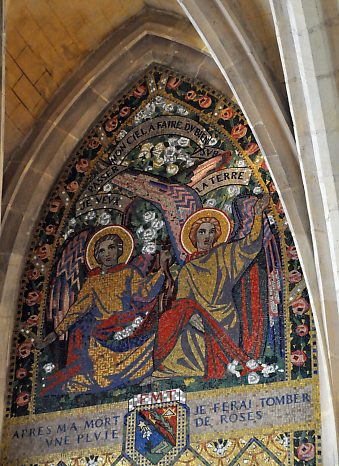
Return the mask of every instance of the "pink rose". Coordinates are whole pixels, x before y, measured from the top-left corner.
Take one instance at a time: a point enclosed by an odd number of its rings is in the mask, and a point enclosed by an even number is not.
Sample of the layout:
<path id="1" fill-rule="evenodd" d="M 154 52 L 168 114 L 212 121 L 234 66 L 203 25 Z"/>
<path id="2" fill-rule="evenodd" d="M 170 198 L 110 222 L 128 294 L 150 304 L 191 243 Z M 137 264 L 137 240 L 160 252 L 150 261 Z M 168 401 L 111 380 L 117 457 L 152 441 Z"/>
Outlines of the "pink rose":
<path id="1" fill-rule="evenodd" d="M 297 315 L 303 315 L 309 308 L 310 307 L 308 302 L 303 298 L 299 298 L 293 302 L 292 305 L 292 309 L 294 314 Z"/>
<path id="2" fill-rule="evenodd" d="M 106 131 L 110 132 L 115 130 L 117 128 L 118 124 L 118 120 L 117 116 L 114 116 L 106 121 L 104 125 L 106 130 Z"/>
<path id="3" fill-rule="evenodd" d="M 100 143 L 100 142 L 98 138 L 91 138 L 88 142 L 88 148 L 91 149 L 95 149 L 99 147 Z"/>
<path id="4" fill-rule="evenodd" d="M 121 117 L 125 118 L 125 117 L 129 116 L 129 115 L 131 112 L 131 108 L 127 106 L 125 106 L 121 108 L 119 113 Z"/>
<path id="5" fill-rule="evenodd" d="M 281 201 L 279 199 L 278 202 L 276 204 L 276 209 L 278 213 L 278 214 L 283 215 L 284 215 L 284 212 Z"/>
<path id="6" fill-rule="evenodd" d="M 49 244 L 45 243 L 36 250 L 36 253 L 38 257 L 42 260 L 44 259 L 48 259 L 51 253 L 51 247 Z"/>
<path id="7" fill-rule="evenodd" d="M 246 147 L 245 152 L 247 155 L 251 155 L 258 151 L 259 150 L 259 146 L 256 143 L 252 142 Z"/>
<path id="8" fill-rule="evenodd" d="M 298 256 L 297 251 L 295 246 L 288 246 L 286 250 L 287 257 L 290 259 L 297 260 L 298 260 Z"/>
<path id="9" fill-rule="evenodd" d="M 27 320 L 27 322 L 25 322 L 29 325 L 27 326 L 33 326 L 37 325 L 38 319 L 38 315 L 31 315 Z"/>
<path id="10" fill-rule="evenodd" d="M 302 277 L 301 273 L 300 272 L 296 270 L 291 270 L 293 271 L 289 272 L 289 276 L 288 276 L 290 284 L 291 283 L 297 283 L 301 281 Z"/>
<path id="11" fill-rule="evenodd" d="M 27 340 L 23 343 L 17 346 L 17 355 L 21 358 L 25 358 L 29 356 L 31 352 L 32 346 L 32 342 Z"/>
<path id="12" fill-rule="evenodd" d="M 52 224 L 46 226 L 45 231 L 47 235 L 52 235 L 56 232 L 56 228 L 58 228 L 54 225 L 50 225 Z"/>
<path id="13" fill-rule="evenodd" d="M 30 280 L 37 280 L 41 275 L 39 270 L 35 268 L 34 269 L 30 269 L 27 273 L 27 278 Z"/>
<path id="14" fill-rule="evenodd" d="M 179 78 L 172 76 L 168 78 L 167 84 L 167 88 L 174 90 L 178 88 L 180 86 L 181 82 L 181 80 Z"/>
<path id="15" fill-rule="evenodd" d="M 16 374 L 16 378 L 19 380 L 21 380 L 27 376 L 27 371 L 26 369 L 21 367 L 22 368 L 17 369 Z"/>
<path id="16" fill-rule="evenodd" d="M 276 192 L 276 188 L 273 182 L 270 182 L 269 185 L 269 191 L 272 192 Z"/>
<path id="17" fill-rule="evenodd" d="M 200 98 L 199 96 L 198 102 L 201 108 L 206 108 L 210 107 L 211 103 L 212 103 L 212 99 L 208 96 L 201 96 Z"/>
<path id="18" fill-rule="evenodd" d="M 238 124 L 232 128 L 231 134 L 235 139 L 239 139 L 245 136 L 247 132 L 247 128 L 246 126 L 242 124 Z"/>
<path id="19" fill-rule="evenodd" d="M 29 292 L 26 298 L 26 303 L 28 306 L 32 306 L 36 304 L 40 301 L 41 295 L 42 294 L 38 291 L 34 290 Z"/>
<path id="20" fill-rule="evenodd" d="M 301 337 L 302 337 L 306 336 L 309 332 L 309 329 L 307 325 L 305 324 L 300 324 L 302 325 L 298 325 L 295 329 L 296 334 Z"/>
<path id="21" fill-rule="evenodd" d="M 77 181 L 74 180 L 72 181 L 71 182 L 67 184 L 66 189 L 68 192 L 72 192 L 73 193 L 77 191 L 79 187 L 79 185 Z"/>
<path id="22" fill-rule="evenodd" d="M 234 109 L 230 107 L 229 107 L 225 109 L 224 109 L 220 112 L 219 117 L 220 118 L 224 120 L 228 120 L 232 118 L 234 118 L 233 117 L 235 113 Z"/>
<path id="23" fill-rule="evenodd" d="M 58 198 L 51 200 L 49 211 L 53 213 L 57 213 L 63 205 L 63 202 Z"/>
<path id="24" fill-rule="evenodd" d="M 16 403 L 18 407 L 21 407 L 27 405 L 29 401 L 29 394 L 26 392 L 20 392 L 16 399 Z"/>
<path id="25" fill-rule="evenodd" d="M 307 360 L 307 356 L 305 352 L 301 350 L 296 350 L 291 353 L 291 360 L 292 364 L 299 367 L 304 365 Z"/>
<path id="26" fill-rule="evenodd" d="M 195 91 L 193 90 L 191 90 L 186 93 L 185 100 L 195 100 L 195 99 L 197 95 Z"/>
<path id="27" fill-rule="evenodd" d="M 76 168 L 77 172 L 82 173 L 84 173 L 88 171 L 89 167 L 89 161 L 87 159 L 83 158 L 81 158 L 76 165 Z"/>
<path id="28" fill-rule="evenodd" d="M 304 461 L 309 461 L 314 458 L 315 454 L 315 448 L 313 444 L 311 443 L 303 443 L 298 446 L 296 454 L 298 459 Z"/>
<path id="29" fill-rule="evenodd" d="M 138 98 L 142 97 L 142 96 L 146 95 L 147 90 L 145 86 L 144 85 L 140 85 L 133 91 L 133 95 Z"/>

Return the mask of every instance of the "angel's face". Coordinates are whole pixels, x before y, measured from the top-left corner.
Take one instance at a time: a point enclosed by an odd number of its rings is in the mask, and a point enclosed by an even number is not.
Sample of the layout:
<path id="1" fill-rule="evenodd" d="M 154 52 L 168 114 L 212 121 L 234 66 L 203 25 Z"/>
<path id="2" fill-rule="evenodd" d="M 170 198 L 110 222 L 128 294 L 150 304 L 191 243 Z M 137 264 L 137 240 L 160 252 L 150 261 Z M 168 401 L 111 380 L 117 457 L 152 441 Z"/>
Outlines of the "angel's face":
<path id="1" fill-rule="evenodd" d="M 118 263 L 118 246 L 117 242 L 113 239 L 108 239 L 101 242 L 97 255 L 97 262 L 105 268 L 108 268 L 114 266 Z"/>
<path id="2" fill-rule="evenodd" d="M 212 247 L 215 240 L 216 230 L 215 226 L 211 223 L 205 222 L 200 225 L 197 231 L 196 242 L 197 240 L 197 247 L 198 251 L 207 251 Z"/>

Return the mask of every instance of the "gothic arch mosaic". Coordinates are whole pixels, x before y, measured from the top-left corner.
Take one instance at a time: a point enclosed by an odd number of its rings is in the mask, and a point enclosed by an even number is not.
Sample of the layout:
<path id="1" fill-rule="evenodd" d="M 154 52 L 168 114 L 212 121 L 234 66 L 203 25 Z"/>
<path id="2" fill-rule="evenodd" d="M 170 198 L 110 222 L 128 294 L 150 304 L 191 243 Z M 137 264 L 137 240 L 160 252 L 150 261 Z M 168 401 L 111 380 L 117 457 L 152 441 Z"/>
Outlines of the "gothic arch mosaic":
<path id="1" fill-rule="evenodd" d="M 154 67 L 100 117 L 68 162 L 44 206 L 27 259 L 18 308 L 6 426 L 6 464 L 71 465 L 148 465 L 310 465 L 316 463 L 319 447 L 319 410 L 315 334 L 307 291 L 295 247 L 279 198 L 259 147 L 239 107 L 223 95 L 170 70 Z"/>

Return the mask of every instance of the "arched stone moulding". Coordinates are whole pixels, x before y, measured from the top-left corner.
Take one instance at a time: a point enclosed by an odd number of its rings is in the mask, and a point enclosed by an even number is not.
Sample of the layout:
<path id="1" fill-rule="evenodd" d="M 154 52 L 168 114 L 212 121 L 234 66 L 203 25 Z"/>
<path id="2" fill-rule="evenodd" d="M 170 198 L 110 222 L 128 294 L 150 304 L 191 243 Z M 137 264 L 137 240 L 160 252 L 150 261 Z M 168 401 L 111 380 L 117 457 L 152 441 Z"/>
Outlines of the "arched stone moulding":
<path id="1" fill-rule="evenodd" d="M 44 200 L 53 186 L 62 168 L 86 131 L 111 101 L 121 94 L 126 86 L 137 79 L 147 67 L 154 63 L 175 67 L 179 71 L 205 82 L 225 93 L 230 94 L 229 88 L 211 58 L 200 50 L 204 48 L 189 23 L 181 18 L 152 11 L 147 11 L 115 32 L 83 65 L 60 90 L 51 104 L 40 118 L 29 138 L 13 157 L 13 162 L 5 175 L 6 188 L 4 194 L 4 206 L 0 252 L 1 275 L 0 286 L 1 299 L 0 318 L 0 336 L 4 349 L 0 355 L 0 418 L 2 423 L 11 337 L 16 311 L 18 293 L 25 255 L 32 232 Z"/>
<path id="2" fill-rule="evenodd" d="M 129 34 L 124 45 L 111 50 L 108 57 L 103 51 L 92 56 L 88 63 L 88 69 L 96 70 L 84 79 L 85 74 L 77 73 L 69 82 L 60 94 L 59 104 L 53 105 L 46 120 L 40 122 L 30 141 L 30 148 L 25 148 L 27 158 L 17 162 L 18 168 L 5 197 L 7 207 L 4 218 L 1 257 L 5 269 L 1 317 L 4 322 L 4 341 L 8 341 L 11 330 L 11 318 L 14 314 L 21 270 L 23 265 L 23 259 L 34 223 L 41 205 L 41 199 L 45 198 L 62 166 L 78 142 L 79 138 L 89 126 L 92 121 L 121 90 L 127 82 L 132 82 L 134 77 L 143 69 L 153 62 L 163 63 L 200 79 L 228 94 L 223 79 L 214 71 L 213 81 L 210 80 L 210 70 L 216 68 L 211 59 L 193 48 L 202 48 L 202 43 L 189 44 L 189 40 L 182 37 L 181 41 L 192 46 L 189 50 L 190 60 L 187 60 L 187 48 L 175 42 L 178 38 L 178 30 L 168 28 L 159 33 L 159 24 L 148 19 L 148 29 L 141 31 L 140 24 L 138 33 Z M 313 286 L 314 269 L 308 231 L 307 218 L 299 219 L 300 212 L 306 214 L 300 174 L 295 162 L 294 152 L 290 150 L 291 142 L 285 130 L 281 133 L 281 119 L 272 127 L 272 115 L 278 113 L 276 108 L 253 107 L 258 114 L 258 119 L 250 118 L 251 107 L 245 98 L 239 98 L 267 158 L 277 186 L 286 207 L 290 223 L 293 229 L 300 255 L 303 259 L 306 276 L 311 290 L 315 289 L 312 298 L 317 310 L 317 291 Z M 7 355 L 4 351 L 1 374 L 4 390 Z M 237 77 L 230 74 L 229 82 L 235 86 Z M 114 83 L 110 77 L 115 71 L 120 76 Z M 281 159 L 282 147 L 287 148 L 284 154 L 284 165 Z M 252 76 L 253 83 L 259 81 L 255 72 Z M 118 50 L 123 49 L 125 56 L 119 55 Z M 320 323 L 317 328 L 321 335 L 322 328 Z M 114 63 L 110 62 L 114 56 L 118 60 Z M 274 142 L 279 145 L 279 152 L 275 148 Z M 152 32 L 150 24 L 157 30 Z M 72 87 L 74 92 L 66 93 Z M 75 121 L 79 121 L 78 126 L 74 125 Z M 261 136 L 261 131 L 265 131 L 265 135 Z M 27 207 L 27 198 L 31 201 Z M 271 132 L 265 129 L 271 127 Z"/>

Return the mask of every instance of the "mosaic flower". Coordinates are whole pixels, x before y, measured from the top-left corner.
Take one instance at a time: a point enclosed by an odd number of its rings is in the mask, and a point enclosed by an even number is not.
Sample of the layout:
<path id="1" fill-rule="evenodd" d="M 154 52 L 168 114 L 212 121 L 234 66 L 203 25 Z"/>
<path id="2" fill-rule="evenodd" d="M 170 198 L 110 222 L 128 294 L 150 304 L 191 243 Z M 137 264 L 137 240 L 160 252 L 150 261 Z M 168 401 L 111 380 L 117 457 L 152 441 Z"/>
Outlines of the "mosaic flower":
<path id="1" fill-rule="evenodd" d="M 142 249 L 142 253 L 145 254 L 154 254 L 156 251 L 156 244 L 153 242 L 149 242 L 145 244 L 144 245 Z"/>
<path id="2" fill-rule="evenodd" d="M 32 346 L 32 342 L 27 340 L 19 345 L 18 345 L 17 349 L 17 353 L 19 357 L 23 359 L 28 357 L 31 353 Z"/>
<path id="3" fill-rule="evenodd" d="M 217 455 L 219 456 L 223 456 L 227 450 L 228 448 L 228 440 L 224 439 L 219 439 L 210 444 L 207 445 L 212 448 L 213 448 L 213 452 Z"/>
<path id="4" fill-rule="evenodd" d="M 53 363 L 49 362 L 50 363 L 46 363 L 43 367 L 43 369 L 47 375 L 48 374 L 50 373 L 55 369 L 55 365 Z"/>
<path id="5" fill-rule="evenodd" d="M 190 141 L 189 138 L 184 137 L 180 137 L 177 142 L 179 146 L 184 147 L 188 147 L 190 145 Z"/>
<path id="6" fill-rule="evenodd" d="M 294 260 L 298 260 L 298 254 L 295 246 L 291 245 L 292 246 L 288 246 L 286 250 L 286 254 L 288 258 Z"/>
<path id="7" fill-rule="evenodd" d="M 247 132 L 247 128 L 246 126 L 242 124 L 238 124 L 232 128 L 231 134 L 233 138 L 238 139 L 240 139 L 245 136 Z"/>
<path id="8" fill-rule="evenodd" d="M 202 108 L 208 108 L 210 107 L 212 103 L 212 99 L 208 96 L 200 96 L 198 100 L 199 106 Z"/>
<path id="9" fill-rule="evenodd" d="M 143 218 L 146 223 L 150 222 L 154 220 L 156 216 L 154 211 L 147 211 L 143 214 Z"/>
<path id="10" fill-rule="evenodd" d="M 149 229 L 144 230 L 143 235 L 143 240 L 146 242 L 150 242 L 154 240 L 157 236 L 157 232 L 156 230 L 152 228 L 147 228 Z"/>
<path id="11" fill-rule="evenodd" d="M 208 143 L 209 146 L 214 146 L 218 143 L 218 139 L 216 138 L 211 138 Z"/>
<path id="12" fill-rule="evenodd" d="M 224 120 L 227 120 L 232 119 L 235 113 L 235 112 L 232 107 L 228 107 L 220 112 L 219 117 L 220 118 Z"/>
<path id="13" fill-rule="evenodd" d="M 256 372 L 250 372 L 247 377 L 248 379 L 248 383 L 251 384 L 257 384 L 260 380 L 260 375 Z"/>
<path id="14" fill-rule="evenodd" d="M 298 336 L 302 337 L 306 336 L 309 332 L 309 329 L 307 325 L 305 324 L 301 324 L 297 326 L 296 325 L 295 331 Z"/>
<path id="15" fill-rule="evenodd" d="M 49 211 L 53 213 L 55 213 L 59 212 L 59 211 L 63 205 L 63 202 L 58 198 L 54 198 L 50 203 Z"/>
<path id="16" fill-rule="evenodd" d="M 293 271 L 289 272 L 288 278 L 290 283 L 296 283 L 300 282 L 302 278 L 302 274 L 298 271 L 296 270 L 291 270 Z"/>
<path id="17" fill-rule="evenodd" d="M 307 356 L 305 352 L 301 350 L 296 350 L 291 353 L 291 360 L 292 364 L 298 367 L 300 367 L 304 365 L 307 360 Z"/>
<path id="18" fill-rule="evenodd" d="M 239 186 L 231 185 L 229 187 L 228 185 L 227 192 L 230 197 L 238 196 L 236 195 L 240 194 L 240 188 Z"/>
<path id="19" fill-rule="evenodd" d="M 28 373 L 26 369 L 22 367 L 20 367 L 20 368 L 16 370 L 16 378 L 19 380 L 21 380 L 26 377 Z"/>
<path id="20" fill-rule="evenodd" d="M 39 291 L 35 290 L 28 292 L 25 302 L 26 301 L 27 306 L 32 306 L 36 304 L 40 301 L 41 297 L 41 293 Z"/>
<path id="21" fill-rule="evenodd" d="M 251 155 L 255 153 L 259 150 L 259 146 L 256 143 L 252 142 L 249 144 L 248 144 L 245 150 L 245 152 L 247 155 Z"/>
<path id="22" fill-rule="evenodd" d="M 189 112 L 186 108 L 182 106 L 178 106 L 177 109 L 178 113 L 181 115 L 188 115 L 189 113 Z"/>
<path id="23" fill-rule="evenodd" d="M 125 106 L 121 108 L 119 112 L 119 115 L 124 118 L 128 117 L 131 112 L 131 108 L 127 106 Z"/>
<path id="24" fill-rule="evenodd" d="M 176 174 L 177 174 L 177 173 L 179 169 L 178 165 L 177 165 L 173 163 L 169 163 L 166 168 L 166 172 L 170 175 L 172 176 Z"/>
<path id="25" fill-rule="evenodd" d="M 66 185 L 66 189 L 67 191 L 73 193 L 75 192 L 79 189 L 79 185 L 77 181 L 75 180 L 72 181 Z"/>
<path id="26" fill-rule="evenodd" d="M 308 442 L 309 443 L 301 443 L 298 447 L 296 453 L 297 458 L 302 461 L 309 461 L 313 459 L 315 455 L 315 448 L 313 444 Z"/>
<path id="27" fill-rule="evenodd" d="M 108 213 L 104 212 L 99 216 L 98 221 L 101 225 L 108 225 L 111 221 L 111 217 Z"/>
<path id="28" fill-rule="evenodd" d="M 156 144 L 153 150 L 153 154 L 157 157 L 161 157 L 164 152 L 166 148 L 164 144 L 165 143 L 159 142 L 161 143 Z"/>
<path id="29" fill-rule="evenodd" d="M 181 80 L 179 78 L 172 76 L 168 78 L 167 84 L 167 88 L 174 90 L 178 88 L 180 86 L 181 82 Z"/>
<path id="30" fill-rule="evenodd" d="M 242 168 L 247 167 L 246 161 L 245 160 L 241 158 L 242 159 L 239 159 L 236 165 L 238 166 L 236 167 Z"/>
<path id="31" fill-rule="evenodd" d="M 100 143 L 100 142 L 98 138 L 91 138 L 88 142 L 88 148 L 91 149 L 95 149 L 99 147 Z"/>
<path id="32" fill-rule="evenodd" d="M 76 165 L 76 171 L 80 173 L 86 173 L 89 169 L 89 161 L 87 159 L 81 158 L 77 164 Z"/>
<path id="33" fill-rule="evenodd" d="M 56 225 L 54 225 L 50 224 L 46 226 L 45 231 L 47 235 L 51 235 L 55 234 L 57 228 Z"/>
<path id="34" fill-rule="evenodd" d="M 253 194 L 257 195 L 262 193 L 263 191 L 261 187 L 259 186 L 255 187 L 253 190 Z"/>
<path id="35" fill-rule="evenodd" d="M 106 194 L 107 193 L 111 192 L 113 187 L 111 183 L 107 183 L 103 186 L 103 190 Z"/>
<path id="36" fill-rule="evenodd" d="M 145 95 L 146 95 L 147 90 L 145 86 L 144 85 L 140 85 L 133 91 L 133 95 L 138 98 L 143 97 Z"/>
<path id="37" fill-rule="evenodd" d="M 49 257 L 51 253 L 51 247 L 49 244 L 45 243 L 37 249 L 36 253 L 39 258 L 41 260 L 49 258 Z"/>
<path id="38" fill-rule="evenodd" d="M 157 230 L 159 230 L 163 228 L 164 224 L 164 222 L 163 221 L 159 219 L 156 219 L 151 222 L 151 227 Z"/>
<path id="39" fill-rule="evenodd" d="M 309 307 L 310 307 L 308 302 L 303 298 L 298 298 L 297 300 L 293 301 L 292 306 L 292 310 L 295 315 L 302 315 L 308 311 Z"/>
<path id="40" fill-rule="evenodd" d="M 28 392 L 20 392 L 16 399 L 16 403 L 18 407 L 22 407 L 27 405 L 29 403 L 30 397 Z"/>
<path id="41" fill-rule="evenodd" d="M 185 100 L 193 100 L 195 99 L 197 95 L 195 91 L 193 90 L 191 90 L 186 93 Z"/>
<path id="42" fill-rule="evenodd" d="M 170 104 L 166 104 L 164 107 L 165 112 L 169 112 L 167 113 L 173 112 L 175 107 L 174 106 L 172 103 L 168 103 Z"/>
<path id="43" fill-rule="evenodd" d="M 38 269 L 34 268 L 35 269 L 30 269 L 27 273 L 27 278 L 30 280 L 37 280 L 41 275 L 40 271 Z"/>
<path id="44" fill-rule="evenodd" d="M 28 318 L 26 322 L 28 326 L 33 326 L 37 325 L 38 319 L 39 319 L 38 315 L 34 315 L 36 314 L 32 315 Z"/>
<path id="45" fill-rule="evenodd" d="M 88 220 L 92 220 L 96 218 L 96 213 L 93 209 L 92 211 L 88 212 L 87 216 L 86 214 L 85 220 L 86 218 L 87 217 Z"/>

